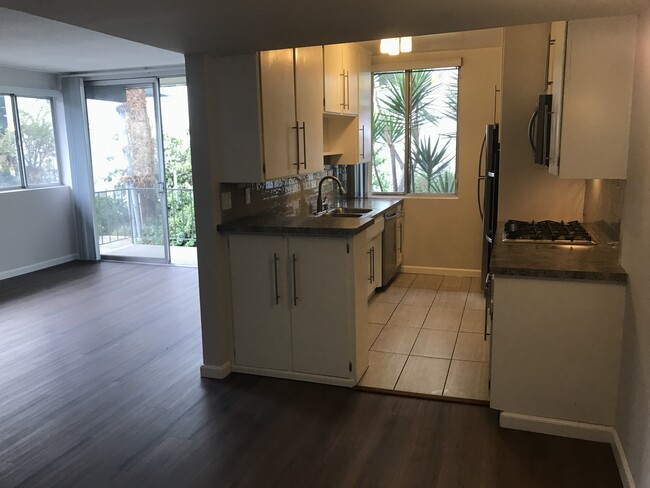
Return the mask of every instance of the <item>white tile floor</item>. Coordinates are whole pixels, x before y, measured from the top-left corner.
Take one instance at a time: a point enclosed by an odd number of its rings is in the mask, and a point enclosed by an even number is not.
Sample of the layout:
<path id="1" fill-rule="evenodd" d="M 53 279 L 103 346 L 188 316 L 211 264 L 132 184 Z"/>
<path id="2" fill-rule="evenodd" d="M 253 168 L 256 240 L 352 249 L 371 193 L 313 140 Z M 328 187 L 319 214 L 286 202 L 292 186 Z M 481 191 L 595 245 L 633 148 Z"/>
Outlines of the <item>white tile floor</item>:
<path id="1" fill-rule="evenodd" d="M 360 386 L 398 391 L 485 401 L 489 400 L 488 379 L 489 343 L 483 336 L 485 301 L 477 278 L 431 275 L 399 274 L 388 289 L 373 296 L 369 303 L 369 368 L 360 382 Z"/>

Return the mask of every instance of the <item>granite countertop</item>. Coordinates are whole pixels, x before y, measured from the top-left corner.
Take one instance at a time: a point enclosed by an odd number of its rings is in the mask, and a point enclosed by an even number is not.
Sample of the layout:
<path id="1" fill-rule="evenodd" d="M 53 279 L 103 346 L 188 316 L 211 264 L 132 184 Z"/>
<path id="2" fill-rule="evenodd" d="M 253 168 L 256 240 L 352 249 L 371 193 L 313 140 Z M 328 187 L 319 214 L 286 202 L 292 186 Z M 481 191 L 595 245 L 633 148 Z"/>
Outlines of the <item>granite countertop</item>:
<path id="1" fill-rule="evenodd" d="M 607 235 L 599 229 L 597 225 L 588 223 L 584 224 L 596 244 L 591 246 L 574 246 L 547 244 L 521 243 L 502 243 L 501 232 L 505 223 L 499 222 L 499 234 L 494 247 L 491 262 L 491 272 L 496 276 L 515 276 L 560 279 L 573 279 L 618 282 L 625 283 L 628 275 L 619 263 L 619 248 L 610 244 Z"/>
<path id="2" fill-rule="evenodd" d="M 361 218 L 318 216 L 311 215 L 291 216 L 258 216 L 248 217 L 217 225 L 217 231 L 227 233 L 253 233 L 276 234 L 295 234 L 325 236 L 351 236 L 363 231 L 374 223 L 374 219 L 387 211 L 401 202 L 401 198 L 365 198 L 361 199 L 351 199 L 340 205 L 352 208 L 372 208 L 372 212 Z"/>

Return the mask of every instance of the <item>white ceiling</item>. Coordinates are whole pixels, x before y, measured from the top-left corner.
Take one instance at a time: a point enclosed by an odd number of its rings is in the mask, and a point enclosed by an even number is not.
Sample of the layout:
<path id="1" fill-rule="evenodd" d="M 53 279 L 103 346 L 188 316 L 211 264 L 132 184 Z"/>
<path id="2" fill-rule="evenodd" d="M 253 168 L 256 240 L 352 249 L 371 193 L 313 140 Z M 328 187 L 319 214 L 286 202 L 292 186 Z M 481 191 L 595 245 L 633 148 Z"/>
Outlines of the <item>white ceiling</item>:
<path id="1" fill-rule="evenodd" d="M 182 65 L 184 61 L 183 55 L 66 24 L 3 8 L 0 8 L 0 65 L 17 67 L 40 71 L 57 73 L 138 68 L 152 66 Z"/>
<path id="2" fill-rule="evenodd" d="M 0 0 L 0 5 L 165 49 L 186 53 L 205 52 L 219 54 L 228 54 L 275 48 L 349 41 L 359 41 L 404 35 L 418 35 L 479 29 L 566 19 L 637 13 L 648 7 L 648 0 L 362 0 L 303 0 L 299 2 L 292 0 L 73 0 Z M 130 54 L 127 49 L 121 53 L 126 57 Z"/>

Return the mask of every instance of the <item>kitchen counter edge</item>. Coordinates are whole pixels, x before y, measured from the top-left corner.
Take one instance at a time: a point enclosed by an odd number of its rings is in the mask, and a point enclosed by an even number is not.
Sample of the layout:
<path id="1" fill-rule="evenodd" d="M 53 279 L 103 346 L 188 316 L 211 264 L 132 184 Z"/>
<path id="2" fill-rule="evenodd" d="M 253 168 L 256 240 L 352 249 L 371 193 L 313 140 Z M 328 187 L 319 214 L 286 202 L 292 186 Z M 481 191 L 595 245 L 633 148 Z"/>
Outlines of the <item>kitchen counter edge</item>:
<path id="1" fill-rule="evenodd" d="M 331 217 L 319 217 L 311 215 L 295 216 L 252 216 L 216 225 L 216 231 L 224 233 L 290 234 L 321 236 L 353 236 L 372 226 L 376 217 L 380 216 L 404 201 L 400 198 L 391 199 L 383 198 L 359 198 L 346 201 L 345 206 L 352 208 L 372 208 L 373 210 L 366 216 L 359 218 Z"/>

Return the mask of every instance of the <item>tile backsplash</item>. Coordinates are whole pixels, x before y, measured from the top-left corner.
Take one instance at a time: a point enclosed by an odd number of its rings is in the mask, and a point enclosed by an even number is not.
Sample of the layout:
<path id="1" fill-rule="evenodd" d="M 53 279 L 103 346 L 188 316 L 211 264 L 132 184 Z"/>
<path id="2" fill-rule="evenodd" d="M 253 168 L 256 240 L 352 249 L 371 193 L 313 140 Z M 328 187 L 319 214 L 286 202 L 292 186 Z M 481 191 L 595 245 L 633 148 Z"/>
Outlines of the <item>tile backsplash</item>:
<path id="1" fill-rule="evenodd" d="M 347 167 L 331 166 L 326 166 L 325 171 L 301 176 L 290 177 L 261 183 L 221 183 L 221 193 L 230 192 L 232 208 L 222 211 L 222 221 L 226 222 L 254 215 L 303 215 L 315 212 L 319 180 L 326 175 L 333 175 L 340 179 L 345 189 L 347 177 Z M 338 199 L 345 199 L 334 191 L 334 184 L 331 180 L 323 184 L 323 197 L 327 196 L 327 201 L 331 205 Z M 246 190 L 250 190 L 250 204 L 246 203 Z"/>
<path id="2" fill-rule="evenodd" d="M 612 240 L 619 240 L 625 190 L 625 180 L 585 180 L 585 194 L 583 216 L 583 221 L 598 223 L 601 228 L 605 231 Z"/>

